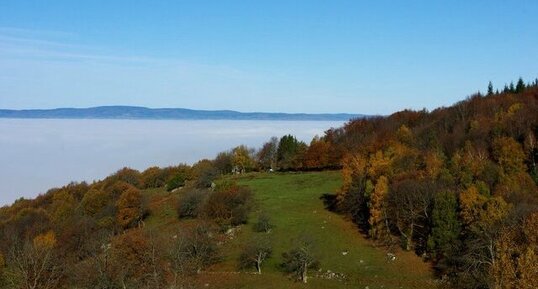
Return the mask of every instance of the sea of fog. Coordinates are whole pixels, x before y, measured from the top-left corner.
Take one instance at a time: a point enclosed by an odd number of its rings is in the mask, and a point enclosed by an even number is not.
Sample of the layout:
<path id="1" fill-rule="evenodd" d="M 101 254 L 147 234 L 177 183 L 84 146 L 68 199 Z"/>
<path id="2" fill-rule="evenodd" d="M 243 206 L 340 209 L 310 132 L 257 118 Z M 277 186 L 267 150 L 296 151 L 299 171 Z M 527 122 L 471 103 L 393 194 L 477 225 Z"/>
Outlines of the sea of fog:
<path id="1" fill-rule="evenodd" d="M 244 121 L 222 120 L 79 120 L 54 119 L 0 119 L 0 206 L 12 202 L 20 197 L 30 198 L 46 191 L 50 188 L 64 185 L 72 181 L 91 181 L 100 179 L 125 166 L 141 170 L 151 166 L 167 166 L 182 163 L 190 164 L 204 158 L 214 158 L 218 152 L 229 149 L 240 144 L 258 148 L 272 136 L 291 134 L 308 143 L 316 135 L 322 135 L 325 130 L 343 125 L 342 121 Z"/>

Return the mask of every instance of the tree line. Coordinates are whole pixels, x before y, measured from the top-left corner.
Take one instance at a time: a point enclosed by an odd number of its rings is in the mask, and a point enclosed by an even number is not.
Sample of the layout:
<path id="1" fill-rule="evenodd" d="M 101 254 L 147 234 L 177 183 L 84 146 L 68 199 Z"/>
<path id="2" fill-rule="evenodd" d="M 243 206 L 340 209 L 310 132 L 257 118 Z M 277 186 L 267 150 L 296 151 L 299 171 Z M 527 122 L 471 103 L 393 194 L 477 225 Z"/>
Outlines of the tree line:
<path id="1" fill-rule="evenodd" d="M 350 216 L 371 239 L 390 248 L 396 246 L 413 251 L 433 263 L 440 278 L 454 288 L 538 288 L 538 173 L 536 165 L 538 154 L 536 139 L 538 132 L 538 82 L 526 84 L 520 79 L 515 87 L 511 85 L 501 92 L 494 92 L 490 82 L 488 95 L 476 94 L 452 106 L 431 111 L 402 111 L 386 117 L 351 121 L 339 130 L 340 142 L 346 152 L 342 160 L 344 184 L 336 197 L 334 207 Z"/>
<path id="2" fill-rule="evenodd" d="M 142 172 L 128 168 L 124 168 L 102 180 L 92 183 L 72 183 L 60 188 L 54 188 L 32 200 L 20 199 L 10 206 L 0 207 L 0 288 L 189 288 L 196 284 L 196 277 L 208 267 L 221 261 L 221 248 L 229 239 L 228 233 L 247 223 L 253 207 L 252 192 L 247 188 L 227 179 L 217 179 L 223 172 L 219 170 L 215 160 L 203 160 L 191 166 L 185 164 L 165 168 L 151 167 Z M 253 270 L 261 275 L 263 263 L 269 258 L 273 258 L 271 232 L 274 228 L 270 216 L 261 212 L 251 226 L 257 234 L 243 245 L 237 264 L 239 270 Z M 151 190 L 166 188 L 176 202 L 175 207 L 180 223 L 171 227 L 171 231 L 160 231 L 154 226 L 146 226 L 146 222 L 152 217 L 149 203 Z M 301 242 L 282 257 L 282 272 L 304 282 L 308 281 L 307 271 L 318 264 L 308 242 Z M 231 152 L 237 156 L 242 155 L 235 149 Z"/>

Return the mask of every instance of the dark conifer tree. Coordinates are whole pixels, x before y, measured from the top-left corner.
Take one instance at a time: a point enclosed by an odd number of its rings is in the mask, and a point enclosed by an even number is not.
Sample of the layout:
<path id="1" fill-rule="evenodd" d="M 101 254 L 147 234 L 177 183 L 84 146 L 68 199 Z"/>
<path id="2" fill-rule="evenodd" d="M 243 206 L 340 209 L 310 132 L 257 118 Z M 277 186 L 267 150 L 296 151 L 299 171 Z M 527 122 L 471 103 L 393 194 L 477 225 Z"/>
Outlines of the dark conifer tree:
<path id="1" fill-rule="evenodd" d="M 524 82 L 522 78 L 520 77 L 517 82 L 515 89 L 516 94 L 517 93 L 519 93 L 523 92 L 523 91 L 526 87 Z"/>
<path id="2" fill-rule="evenodd" d="M 493 86 L 491 80 L 488 85 L 487 94 L 489 96 L 493 94 Z"/>

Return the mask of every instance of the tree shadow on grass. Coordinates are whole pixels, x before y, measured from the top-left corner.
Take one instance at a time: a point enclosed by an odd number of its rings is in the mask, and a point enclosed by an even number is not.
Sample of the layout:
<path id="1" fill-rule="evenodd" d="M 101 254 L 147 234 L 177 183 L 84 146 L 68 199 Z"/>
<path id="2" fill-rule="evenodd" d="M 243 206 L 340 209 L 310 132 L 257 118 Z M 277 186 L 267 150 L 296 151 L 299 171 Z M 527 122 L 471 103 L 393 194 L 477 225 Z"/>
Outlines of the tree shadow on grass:
<path id="1" fill-rule="evenodd" d="M 323 201 L 325 208 L 326 209 L 332 212 L 337 212 L 337 198 L 336 194 L 329 193 L 325 193 L 319 198 Z"/>

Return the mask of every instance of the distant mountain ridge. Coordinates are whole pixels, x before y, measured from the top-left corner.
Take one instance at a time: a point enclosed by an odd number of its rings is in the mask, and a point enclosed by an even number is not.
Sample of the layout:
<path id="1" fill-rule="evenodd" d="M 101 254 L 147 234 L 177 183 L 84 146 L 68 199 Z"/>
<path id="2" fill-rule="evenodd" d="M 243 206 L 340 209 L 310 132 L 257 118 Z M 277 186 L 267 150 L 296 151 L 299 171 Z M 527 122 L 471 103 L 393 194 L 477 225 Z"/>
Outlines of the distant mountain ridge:
<path id="1" fill-rule="evenodd" d="M 352 119 L 367 117 L 366 115 L 341 113 L 333 114 L 328 113 L 320 114 L 294 113 L 241 112 L 228 110 L 197 110 L 181 108 L 152 108 L 132 106 L 98 106 L 100 107 L 80 108 L 35 109 L 16 110 L 6 109 L 0 109 L 0 118 L 18 118 L 41 119 L 173 119 L 196 120 L 320 120 L 335 121 L 339 120 L 346 121 Z"/>

